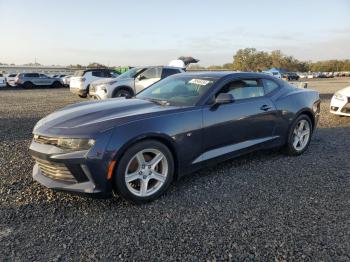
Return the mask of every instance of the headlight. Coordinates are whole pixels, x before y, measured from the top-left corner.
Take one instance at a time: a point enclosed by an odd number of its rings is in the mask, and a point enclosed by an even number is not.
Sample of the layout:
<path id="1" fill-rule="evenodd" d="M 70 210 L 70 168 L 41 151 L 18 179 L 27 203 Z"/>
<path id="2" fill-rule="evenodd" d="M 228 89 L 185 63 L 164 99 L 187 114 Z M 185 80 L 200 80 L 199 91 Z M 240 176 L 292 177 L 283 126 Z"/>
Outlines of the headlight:
<path id="1" fill-rule="evenodd" d="M 335 93 L 334 96 L 335 99 L 343 101 L 346 101 L 347 98 L 345 98 L 347 97 L 339 93 Z"/>
<path id="2" fill-rule="evenodd" d="M 96 142 L 92 139 L 82 139 L 72 138 L 74 139 L 68 138 L 59 138 L 57 142 L 57 146 L 61 148 L 75 150 L 87 150 L 91 148 L 94 144 Z"/>

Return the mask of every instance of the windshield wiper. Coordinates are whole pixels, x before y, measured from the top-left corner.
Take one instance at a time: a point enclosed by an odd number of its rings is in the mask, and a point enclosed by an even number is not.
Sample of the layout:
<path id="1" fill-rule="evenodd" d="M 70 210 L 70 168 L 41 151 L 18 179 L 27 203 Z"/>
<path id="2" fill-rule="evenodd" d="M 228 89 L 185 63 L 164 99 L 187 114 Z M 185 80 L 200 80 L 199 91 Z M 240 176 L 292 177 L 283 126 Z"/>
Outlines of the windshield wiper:
<path id="1" fill-rule="evenodd" d="M 171 104 L 167 101 L 165 100 L 150 99 L 146 99 L 152 102 L 163 106 L 167 106 Z"/>

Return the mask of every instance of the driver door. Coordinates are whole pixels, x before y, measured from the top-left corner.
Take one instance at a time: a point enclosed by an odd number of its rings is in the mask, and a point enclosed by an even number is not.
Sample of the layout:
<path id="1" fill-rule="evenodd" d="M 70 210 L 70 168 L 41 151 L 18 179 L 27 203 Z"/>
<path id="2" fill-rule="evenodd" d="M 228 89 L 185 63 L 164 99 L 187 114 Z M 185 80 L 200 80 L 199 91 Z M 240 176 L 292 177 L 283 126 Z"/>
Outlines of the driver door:
<path id="1" fill-rule="evenodd" d="M 149 86 L 153 84 L 161 79 L 162 69 L 162 67 L 152 67 L 146 70 L 138 76 L 136 77 L 135 82 L 135 89 L 136 93 L 140 92 L 141 91 Z"/>
<path id="2" fill-rule="evenodd" d="M 226 104 L 214 105 L 209 105 L 204 108 L 203 115 L 203 150 L 201 162 L 203 161 L 227 155 L 237 155 L 261 144 L 267 142 L 274 140 L 273 134 L 278 119 L 278 115 L 275 107 L 271 100 L 265 96 L 264 91 L 263 84 L 261 79 L 236 79 L 225 84 L 215 96 L 221 93 L 230 93 L 234 98 L 234 102 Z"/>

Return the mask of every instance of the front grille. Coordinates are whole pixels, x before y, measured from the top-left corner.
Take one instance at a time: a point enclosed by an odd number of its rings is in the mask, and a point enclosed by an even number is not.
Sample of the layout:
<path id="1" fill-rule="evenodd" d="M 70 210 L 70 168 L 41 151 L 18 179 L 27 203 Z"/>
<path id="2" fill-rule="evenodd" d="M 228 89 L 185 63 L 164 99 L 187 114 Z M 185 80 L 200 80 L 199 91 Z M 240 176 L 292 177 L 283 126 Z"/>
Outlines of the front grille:
<path id="1" fill-rule="evenodd" d="M 76 183 L 77 181 L 65 165 L 60 163 L 55 163 L 47 161 L 42 159 L 36 158 L 34 158 L 37 164 L 38 164 L 42 174 L 45 176 L 55 180 L 58 180 L 67 182 Z"/>
<path id="2" fill-rule="evenodd" d="M 43 136 L 34 135 L 34 141 L 38 143 L 45 144 L 53 145 L 57 146 L 58 142 L 58 138 L 49 137 Z"/>

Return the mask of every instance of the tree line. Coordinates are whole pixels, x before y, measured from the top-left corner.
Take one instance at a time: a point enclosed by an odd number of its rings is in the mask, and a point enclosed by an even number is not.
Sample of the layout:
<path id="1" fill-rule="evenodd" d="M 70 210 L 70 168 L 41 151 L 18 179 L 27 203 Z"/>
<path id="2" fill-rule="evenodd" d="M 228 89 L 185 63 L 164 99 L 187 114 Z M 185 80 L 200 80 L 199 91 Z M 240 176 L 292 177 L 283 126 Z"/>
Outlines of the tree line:
<path id="1" fill-rule="evenodd" d="M 274 67 L 284 69 L 288 71 L 309 72 L 307 71 L 320 72 L 329 72 L 350 71 L 350 60 L 330 60 L 314 62 L 308 61 L 301 61 L 291 56 L 285 55 L 279 50 L 274 50 L 270 52 L 260 51 L 254 48 L 243 48 L 245 49 L 240 49 L 234 54 L 232 63 L 227 63 L 220 66 L 210 66 L 206 68 L 195 64 L 190 67 L 192 69 L 214 69 L 218 70 L 223 69 L 227 70 L 248 71 L 263 71 Z"/>

